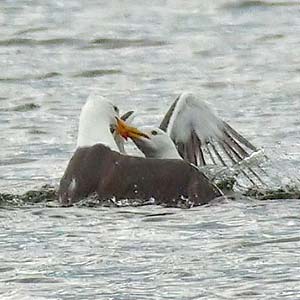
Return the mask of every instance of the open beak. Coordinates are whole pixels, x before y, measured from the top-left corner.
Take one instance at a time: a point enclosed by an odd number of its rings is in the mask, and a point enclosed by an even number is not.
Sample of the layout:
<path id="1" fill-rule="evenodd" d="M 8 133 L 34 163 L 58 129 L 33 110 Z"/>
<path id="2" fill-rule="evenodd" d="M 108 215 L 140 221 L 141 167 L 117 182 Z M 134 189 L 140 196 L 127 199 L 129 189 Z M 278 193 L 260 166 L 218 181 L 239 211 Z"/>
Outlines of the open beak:
<path id="1" fill-rule="evenodd" d="M 139 139 L 142 137 L 149 139 L 149 136 L 136 128 L 128 125 L 122 120 L 116 117 L 117 122 L 116 131 L 116 132 L 126 140 L 129 138 L 135 138 Z"/>

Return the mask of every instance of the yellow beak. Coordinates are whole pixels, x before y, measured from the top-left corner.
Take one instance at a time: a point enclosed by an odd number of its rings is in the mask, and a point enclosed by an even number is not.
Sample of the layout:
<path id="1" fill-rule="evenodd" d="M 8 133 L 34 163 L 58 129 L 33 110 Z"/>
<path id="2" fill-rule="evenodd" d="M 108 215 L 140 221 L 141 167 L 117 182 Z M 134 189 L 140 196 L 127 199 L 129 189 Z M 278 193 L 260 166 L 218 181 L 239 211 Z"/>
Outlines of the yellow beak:
<path id="1" fill-rule="evenodd" d="M 117 123 L 116 132 L 125 139 L 127 140 L 129 138 L 139 138 L 143 137 L 149 139 L 149 136 L 136 128 L 128 125 L 122 120 L 116 117 Z"/>

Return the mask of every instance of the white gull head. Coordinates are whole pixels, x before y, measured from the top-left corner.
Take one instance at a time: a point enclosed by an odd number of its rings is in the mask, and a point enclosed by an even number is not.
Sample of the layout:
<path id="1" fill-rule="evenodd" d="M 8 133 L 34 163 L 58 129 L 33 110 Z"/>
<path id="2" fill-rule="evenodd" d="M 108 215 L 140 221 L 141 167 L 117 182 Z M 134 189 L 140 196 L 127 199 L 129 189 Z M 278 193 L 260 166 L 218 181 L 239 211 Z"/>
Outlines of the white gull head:
<path id="1" fill-rule="evenodd" d="M 169 135 L 160 129 L 157 128 L 153 129 L 141 129 L 142 132 L 148 135 L 149 139 L 144 137 L 132 138 L 132 139 L 135 144 L 144 154 L 147 157 L 163 159 L 182 159 L 178 152 L 174 143 L 171 139 Z"/>
<path id="2" fill-rule="evenodd" d="M 118 147 L 111 132 L 110 128 L 116 124 L 116 117 L 118 117 L 118 111 L 117 107 L 107 100 L 102 96 L 94 94 L 91 94 L 88 98 L 86 102 L 81 111 L 79 123 L 78 136 L 77 143 L 77 147 L 87 147 L 92 146 L 98 143 L 104 144 L 112 149 L 110 150 L 119 151 Z"/>

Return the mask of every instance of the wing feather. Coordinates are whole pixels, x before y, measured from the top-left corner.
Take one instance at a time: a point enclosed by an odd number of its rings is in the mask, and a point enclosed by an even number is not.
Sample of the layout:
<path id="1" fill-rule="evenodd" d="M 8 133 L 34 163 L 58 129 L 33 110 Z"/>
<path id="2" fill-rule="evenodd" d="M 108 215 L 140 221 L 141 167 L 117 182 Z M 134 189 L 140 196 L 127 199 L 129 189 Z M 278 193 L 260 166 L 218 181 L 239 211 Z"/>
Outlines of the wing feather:
<path id="1" fill-rule="evenodd" d="M 179 95 L 172 104 L 167 112 L 164 117 L 161 123 L 160 124 L 159 128 L 164 131 L 167 132 L 167 129 L 169 125 L 170 119 L 173 113 L 178 101 L 179 101 L 180 97 L 180 95 Z"/>
<path id="2" fill-rule="evenodd" d="M 217 116 L 207 103 L 201 100 L 190 93 L 183 93 L 174 101 L 160 124 L 160 128 L 168 133 L 175 144 L 182 158 L 198 166 L 202 166 L 212 164 L 227 167 L 235 166 L 259 150 L 250 142 L 227 123 Z M 260 183 L 263 183 L 260 177 L 251 167 L 247 167 L 249 172 L 240 171 L 254 185 L 254 179 L 247 173 L 251 173 Z"/>

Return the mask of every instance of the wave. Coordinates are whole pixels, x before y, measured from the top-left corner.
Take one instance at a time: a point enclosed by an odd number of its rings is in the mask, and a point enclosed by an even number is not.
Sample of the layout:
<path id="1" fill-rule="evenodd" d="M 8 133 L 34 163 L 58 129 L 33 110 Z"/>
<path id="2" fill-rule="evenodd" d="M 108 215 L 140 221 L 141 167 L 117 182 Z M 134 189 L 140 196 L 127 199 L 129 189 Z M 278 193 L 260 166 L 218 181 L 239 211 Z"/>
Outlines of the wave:
<path id="1" fill-rule="evenodd" d="M 296 2 L 290 1 L 273 1 L 253 0 L 247 0 L 245 1 L 237 1 L 228 3 L 224 5 L 224 8 L 229 9 L 243 9 L 259 7 L 267 7 L 265 8 L 273 7 L 292 6 L 300 6 L 300 3 L 295 1 Z"/>
<path id="2" fill-rule="evenodd" d="M 0 82 L 13 83 L 17 83 L 22 81 L 33 80 L 41 80 L 53 78 L 60 76 L 62 76 L 62 74 L 58 72 L 47 72 L 49 73 L 34 75 L 28 75 L 20 77 L 6 77 L 0 78 Z"/>
<path id="3" fill-rule="evenodd" d="M 155 47 L 167 45 L 168 43 L 164 41 L 159 40 L 145 39 L 131 39 L 109 38 L 98 38 L 90 40 L 71 38 L 66 37 L 62 38 L 41 39 L 25 38 L 14 37 L 8 39 L 0 40 L 0 46 L 24 46 L 28 47 L 35 46 L 75 46 L 80 47 L 83 49 L 95 48 L 112 49 L 116 49 L 132 47 Z"/>
<path id="4" fill-rule="evenodd" d="M 45 185 L 40 188 L 41 189 L 35 190 L 30 190 L 26 192 L 23 194 L 0 193 L 0 207 L 13 206 L 22 206 L 30 204 L 34 204 L 44 202 L 52 202 L 56 200 L 57 198 L 57 192 L 55 188 L 55 187 L 49 185 Z"/>
<path id="5" fill-rule="evenodd" d="M 123 39 L 115 38 L 117 39 L 109 38 L 98 38 L 91 41 L 90 40 L 89 46 L 85 47 L 86 48 L 93 48 L 100 47 L 106 49 L 116 49 L 132 47 L 154 47 L 167 45 L 168 44 L 164 41 L 159 40 L 143 39 Z"/>
<path id="6" fill-rule="evenodd" d="M 11 39 L 0 40 L 0 46 L 55 46 L 68 45 L 72 46 L 77 45 L 84 43 L 84 41 L 79 39 L 69 38 L 60 38 L 46 39 L 40 40 L 28 38 L 9 38 Z"/>
<path id="7" fill-rule="evenodd" d="M 43 185 L 40 189 L 34 190 L 30 190 L 22 194 L 0 193 L 0 207 L 20 207 L 42 203 L 48 206 L 55 207 L 60 206 L 58 200 L 57 190 L 54 186 L 48 185 Z M 268 189 L 252 187 L 241 193 L 232 193 L 232 188 L 236 180 L 232 178 L 227 178 L 226 181 L 220 182 L 218 183 L 218 187 L 222 189 L 227 195 L 230 195 L 230 199 L 238 198 L 242 195 L 248 197 L 250 202 L 250 199 L 259 200 L 273 200 L 296 199 L 300 199 L 300 187 L 296 186 L 287 186 L 274 189 Z M 96 194 L 93 194 L 75 204 L 77 207 L 117 207 L 155 205 L 155 200 L 151 199 L 148 201 L 143 201 L 139 199 L 124 199 L 116 201 L 115 199 L 106 200 L 104 201 L 98 198 Z"/>
<path id="8" fill-rule="evenodd" d="M 96 69 L 94 70 L 88 70 L 77 73 L 74 74 L 73 77 L 82 77 L 89 78 L 103 76 L 107 75 L 120 74 L 121 72 L 121 70 L 115 69 Z"/>

